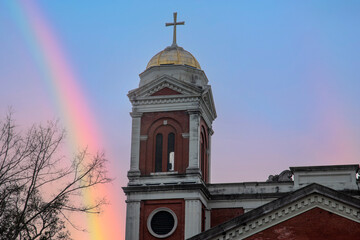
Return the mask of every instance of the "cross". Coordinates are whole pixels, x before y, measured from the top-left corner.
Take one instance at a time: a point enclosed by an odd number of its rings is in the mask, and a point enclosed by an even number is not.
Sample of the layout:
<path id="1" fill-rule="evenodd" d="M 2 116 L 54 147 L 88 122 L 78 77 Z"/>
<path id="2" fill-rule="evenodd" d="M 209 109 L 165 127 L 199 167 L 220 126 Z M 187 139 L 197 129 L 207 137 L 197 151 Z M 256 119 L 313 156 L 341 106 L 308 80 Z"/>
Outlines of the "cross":
<path id="1" fill-rule="evenodd" d="M 166 23 L 165 26 L 174 26 L 173 31 L 173 41 L 172 46 L 177 46 L 176 41 L 176 25 L 184 25 L 185 23 L 184 21 L 180 22 L 177 22 L 177 12 L 174 12 L 173 14 L 174 22 L 172 23 Z"/>

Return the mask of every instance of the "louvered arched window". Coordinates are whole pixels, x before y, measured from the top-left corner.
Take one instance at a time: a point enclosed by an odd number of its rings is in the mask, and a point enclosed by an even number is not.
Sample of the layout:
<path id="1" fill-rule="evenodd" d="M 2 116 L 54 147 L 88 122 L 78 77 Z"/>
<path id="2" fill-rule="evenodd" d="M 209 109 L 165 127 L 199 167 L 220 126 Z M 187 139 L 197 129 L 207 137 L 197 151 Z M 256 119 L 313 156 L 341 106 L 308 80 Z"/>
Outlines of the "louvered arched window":
<path id="1" fill-rule="evenodd" d="M 171 131 L 170 132 L 168 128 L 163 128 L 165 129 L 160 129 L 156 135 L 155 140 L 155 172 L 163 172 L 174 171 L 175 169 L 175 133 Z"/>

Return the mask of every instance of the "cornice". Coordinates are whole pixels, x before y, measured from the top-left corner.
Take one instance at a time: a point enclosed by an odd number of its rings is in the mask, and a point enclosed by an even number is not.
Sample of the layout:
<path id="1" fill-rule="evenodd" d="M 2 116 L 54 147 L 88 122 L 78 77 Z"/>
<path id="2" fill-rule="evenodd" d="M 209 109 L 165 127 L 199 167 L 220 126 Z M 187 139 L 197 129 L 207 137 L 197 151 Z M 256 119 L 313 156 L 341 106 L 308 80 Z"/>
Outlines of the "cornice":
<path id="1" fill-rule="evenodd" d="M 271 202 L 259 207 L 229 221 L 219 225 L 195 236 L 188 240 L 204 240 L 243 239 L 263 230 L 307 211 L 313 208 L 318 207 L 360 223 L 360 200 L 329 188 L 318 184 L 312 184 L 303 188 L 285 195 Z"/>
<path id="2" fill-rule="evenodd" d="M 208 200 L 210 198 L 210 194 L 206 186 L 206 185 L 199 183 L 200 184 L 185 183 L 181 184 L 163 185 L 162 185 L 134 186 L 130 186 L 124 187 L 122 188 L 125 194 L 147 192 L 169 191 L 184 190 L 200 190 Z"/>
<path id="3" fill-rule="evenodd" d="M 163 104 L 180 103 L 184 103 L 193 102 L 197 103 L 200 101 L 200 97 L 195 97 L 191 96 L 191 97 L 186 96 L 176 97 L 168 97 L 160 96 L 162 97 L 152 98 L 148 98 L 140 100 L 140 99 L 133 100 L 131 101 L 134 107 L 135 106 L 144 105 L 159 104 Z"/>
<path id="4" fill-rule="evenodd" d="M 313 194 L 293 203 L 287 206 L 265 215 L 257 219 L 250 221 L 243 225 L 226 232 L 226 234 L 221 234 L 221 236 L 210 238 L 212 240 L 221 240 L 226 239 L 228 240 L 235 239 L 233 240 L 246 238 L 282 222 L 301 214 L 314 208 L 320 208 L 331 212 L 354 221 L 360 223 L 360 216 L 358 212 L 360 210 L 357 208 L 351 207 L 345 204 L 339 202 L 330 198 L 317 194 Z"/>

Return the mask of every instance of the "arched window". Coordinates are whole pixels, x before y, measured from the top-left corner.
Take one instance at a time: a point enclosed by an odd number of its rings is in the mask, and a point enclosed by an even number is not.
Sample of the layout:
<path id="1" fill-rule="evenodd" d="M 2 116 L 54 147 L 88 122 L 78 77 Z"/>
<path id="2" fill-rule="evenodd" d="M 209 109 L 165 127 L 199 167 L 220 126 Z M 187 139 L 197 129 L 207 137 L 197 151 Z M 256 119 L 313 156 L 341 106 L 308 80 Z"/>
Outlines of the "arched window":
<path id="1" fill-rule="evenodd" d="M 142 138 L 140 146 L 140 152 L 139 167 L 142 175 L 147 176 L 151 175 L 155 173 L 165 172 L 179 173 L 184 174 L 188 165 L 189 143 L 189 138 L 184 137 L 184 133 L 190 132 L 189 131 L 185 121 L 178 122 L 178 119 L 169 117 L 167 116 L 156 119 L 151 115 L 148 120 L 153 122 L 150 126 L 146 125 L 143 129 L 141 133 L 142 136 L 147 136 L 147 138 Z M 160 113 L 157 115 L 172 115 L 169 113 Z M 188 114 L 184 113 L 184 117 L 188 118 Z M 174 114 L 176 118 L 177 114 Z"/>
<path id="2" fill-rule="evenodd" d="M 156 135 L 156 139 L 155 156 L 155 172 L 161 172 L 162 170 L 162 164 L 163 146 L 163 135 L 160 133 Z"/>
<path id="3" fill-rule="evenodd" d="M 155 150 L 155 157 L 154 161 L 155 165 L 155 172 L 166 172 L 175 171 L 175 151 L 176 147 L 175 142 L 176 134 L 174 133 L 174 129 L 170 126 L 163 126 L 156 131 L 155 139 L 155 146 L 154 144 Z"/>

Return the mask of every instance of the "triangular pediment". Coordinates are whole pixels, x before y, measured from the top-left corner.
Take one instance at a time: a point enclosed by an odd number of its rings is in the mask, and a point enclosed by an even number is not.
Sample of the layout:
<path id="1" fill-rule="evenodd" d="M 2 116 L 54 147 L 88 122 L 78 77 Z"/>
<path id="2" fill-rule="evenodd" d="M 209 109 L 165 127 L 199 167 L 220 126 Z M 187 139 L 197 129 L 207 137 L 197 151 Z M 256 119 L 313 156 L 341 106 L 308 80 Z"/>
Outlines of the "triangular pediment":
<path id="1" fill-rule="evenodd" d="M 130 99 L 135 97 L 138 98 L 154 97 L 168 95 L 183 95 L 192 96 L 190 95 L 200 96 L 203 90 L 196 86 L 177 79 L 167 75 L 164 75 L 140 87 L 129 92 L 128 95 Z M 169 93 L 171 94 L 164 94 Z"/>
<path id="2" fill-rule="evenodd" d="M 162 96 L 177 95 L 181 95 L 181 93 L 174 90 L 170 88 L 166 87 L 163 88 L 156 92 L 150 95 L 153 96 Z"/>
<path id="3" fill-rule="evenodd" d="M 290 217 L 286 220 L 260 231 L 250 235 L 245 239 L 249 240 L 270 239 L 333 239 L 337 236 L 341 236 L 344 239 L 357 239 L 360 235 L 360 223 L 352 220 L 320 207 L 315 207 L 301 213 Z"/>
<path id="4" fill-rule="evenodd" d="M 318 184 L 311 184 L 287 195 L 246 213 L 229 221 L 212 228 L 189 239 L 190 240 L 220 239 L 230 239 L 234 240 L 247 239 L 272 239 L 271 230 L 280 233 L 284 230 L 284 234 L 301 233 L 294 223 L 303 224 L 305 228 L 306 221 L 316 231 L 323 226 L 319 223 L 311 223 L 312 220 L 317 218 L 326 222 L 326 216 L 333 225 L 335 229 L 340 229 L 345 225 L 350 225 L 357 229 L 358 237 L 360 233 L 360 200 L 350 196 Z M 305 239 L 300 237 L 284 238 L 285 239 Z M 319 239 L 314 234 L 314 238 L 307 239 Z M 320 219 L 322 214 L 325 219 Z M 333 227 L 328 224 L 328 228 Z"/>

